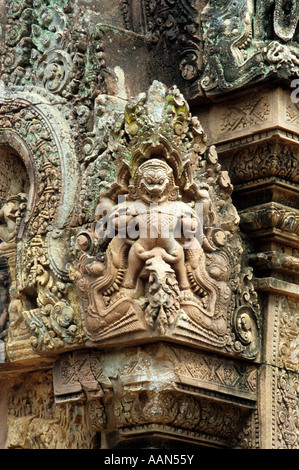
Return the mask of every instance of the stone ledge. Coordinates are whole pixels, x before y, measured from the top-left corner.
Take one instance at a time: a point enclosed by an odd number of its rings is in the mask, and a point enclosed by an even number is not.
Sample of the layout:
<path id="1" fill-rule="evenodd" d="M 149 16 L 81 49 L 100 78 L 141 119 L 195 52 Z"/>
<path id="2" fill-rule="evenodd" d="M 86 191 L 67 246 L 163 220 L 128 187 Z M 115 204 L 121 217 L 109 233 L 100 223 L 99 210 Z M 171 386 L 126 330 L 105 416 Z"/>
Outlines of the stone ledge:
<path id="1" fill-rule="evenodd" d="M 255 287 L 258 291 L 285 294 L 297 296 L 299 295 L 299 285 L 287 282 L 271 277 L 268 278 L 264 278 L 256 279 L 253 282 Z"/>

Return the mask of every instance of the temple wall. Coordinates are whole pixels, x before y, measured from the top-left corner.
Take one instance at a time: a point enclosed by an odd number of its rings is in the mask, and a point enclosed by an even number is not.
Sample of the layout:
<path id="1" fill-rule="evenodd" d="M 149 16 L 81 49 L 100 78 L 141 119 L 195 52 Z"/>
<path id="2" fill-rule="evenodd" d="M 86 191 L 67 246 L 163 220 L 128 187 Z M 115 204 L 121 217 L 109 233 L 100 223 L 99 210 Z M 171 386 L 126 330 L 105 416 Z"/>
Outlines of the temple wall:
<path id="1" fill-rule="evenodd" d="M 298 22 L 299 2 L 247 0 L 238 1 L 104 0 L 96 2 L 81 0 L 1 0 L 0 5 L 1 44 L 0 85 L 0 449 L 205 449 L 298 449 L 298 331 L 299 199 Z"/>

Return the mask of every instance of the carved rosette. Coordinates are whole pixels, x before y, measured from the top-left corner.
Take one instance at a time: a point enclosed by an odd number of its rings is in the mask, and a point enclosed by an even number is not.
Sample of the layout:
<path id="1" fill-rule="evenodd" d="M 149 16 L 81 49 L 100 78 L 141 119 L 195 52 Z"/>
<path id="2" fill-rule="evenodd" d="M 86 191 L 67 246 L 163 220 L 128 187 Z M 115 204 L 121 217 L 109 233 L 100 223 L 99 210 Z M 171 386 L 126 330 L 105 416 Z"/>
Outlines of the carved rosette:
<path id="1" fill-rule="evenodd" d="M 250 280 L 250 275 L 242 256 L 243 248 L 237 232 L 239 219 L 230 197 L 232 186 L 227 172 L 221 170 L 215 149 L 206 147 L 206 137 L 198 120 L 190 115 L 187 102 L 176 87 L 169 90 L 159 82 L 153 82 L 147 94 L 142 94 L 126 106 L 123 124 L 111 130 L 109 141 L 110 176 L 110 190 L 101 192 L 91 229 L 80 231 L 77 240 L 77 250 L 80 255 L 75 275 L 75 279 L 81 301 L 81 313 L 86 345 L 113 344 L 120 341 L 142 341 L 146 338 L 166 338 L 171 340 L 207 345 L 253 358 L 259 351 L 260 322 L 258 301 Z M 104 169 L 105 161 L 102 157 L 96 162 L 99 173 Z M 113 167 L 115 172 L 114 182 L 112 176 Z"/>

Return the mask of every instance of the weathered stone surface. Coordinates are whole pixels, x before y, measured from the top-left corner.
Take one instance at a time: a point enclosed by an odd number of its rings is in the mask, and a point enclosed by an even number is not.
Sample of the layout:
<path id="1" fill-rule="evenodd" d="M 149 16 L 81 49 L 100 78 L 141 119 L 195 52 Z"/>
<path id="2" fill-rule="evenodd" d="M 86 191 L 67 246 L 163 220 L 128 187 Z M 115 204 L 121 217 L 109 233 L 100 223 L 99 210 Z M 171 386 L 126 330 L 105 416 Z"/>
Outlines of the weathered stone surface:
<path id="1" fill-rule="evenodd" d="M 298 1 L 278 1 L 104 0 L 93 2 L 86 0 L 2 0 L 0 10 L 1 65 L 0 92 L 0 448 L 56 449 L 147 447 L 283 448 L 298 449 L 298 294 L 299 267 L 298 129 L 297 82 L 292 80 L 298 76 Z"/>
<path id="2" fill-rule="evenodd" d="M 187 102 L 175 87 L 169 91 L 158 82 L 153 82 L 147 95 L 143 94 L 125 108 L 125 122 L 118 132 L 114 131 L 114 144 L 118 149 L 115 165 L 115 181 L 108 192 L 100 194 L 92 230 L 85 229 L 78 234 L 77 249 L 81 253 L 75 276 L 81 302 L 82 325 L 88 345 L 115 345 L 121 342 L 134 343 L 156 338 L 209 346 L 254 357 L 258 354 L 260 323 L 257 300 L 248 280 L 250 275 L 242 261 L 242 244 L 237 234 L 238 216 L 230 200 L 231 186 L 227 173 L 221 172 L 214 149 L 207 150 L 203 131 L 198 121 L 190 116 Z M 245 291 L 248 292 L 248 302 L 243 301 Z M 115 156 L 110 152 L 112 164 Z"/>

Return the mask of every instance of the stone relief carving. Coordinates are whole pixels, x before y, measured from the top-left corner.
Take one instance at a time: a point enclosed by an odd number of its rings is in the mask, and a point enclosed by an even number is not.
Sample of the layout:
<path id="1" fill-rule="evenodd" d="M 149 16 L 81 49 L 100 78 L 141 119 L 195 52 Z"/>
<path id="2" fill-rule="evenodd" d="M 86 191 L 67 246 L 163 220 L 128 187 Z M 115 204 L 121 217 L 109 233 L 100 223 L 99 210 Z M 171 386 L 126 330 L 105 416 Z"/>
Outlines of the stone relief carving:
<path id="1" fill-rule="evenodd" d="M 80 338 L 77 315 L 65 297 L 72 282 L 65 275 L 61 266 L 62 260 L 55 247 L 64 236 L 63 230 L 73 208 L 75 190 L 63 182 L 66 172 L 72 172 L 76 183 L 75 164 L 71 157 L 72 152 L 65 125 L 57 132 L 65 135 L 57 146 L 58 139 L 53 134 L 52 120 L 57 123 L 57 113 L 50 108 L 47 94 L 36 89 L 30 89 L 32 102 L 28 102 L 28 89 L 16 87 L 12 90 L 7 88 L 2 102 L 1 115 L 1 150 L 7 148 L 15 153 L 8 158 L 17 160 L 11 161 L 7 173 L 7 182 L 2 182 L 1 187 L 4 203 L 1 209 L 2 224 L 0 228 L 2 242 L 0 248 L 2 255 L 7 258 L 10 271 L 10 304 L 8 309 L 10 320 L 7 352 L 12 358 L 19 346 L 21 352 L 21 343 L 42 350 L 55 347 L 61 347 Z M 5 158 L 0 164 L 5 166 Z M 17 168 L 23 165 L 23 171 Z M 10 186 L 4 195 L 6 186 Z M 62 156 L 62 148 L 66 159 Z M 15 348 L 16 341 L 20 345 Z M 58 234 L 55 239 L 55 229 Z M 67 265 L 67 256 L 64 260 Z M 18 269 L 14 270 L 17 263 Z"/>
<path id="2" fill-rule="evenodd" d="M 298 374 L 284 370 L 278 369 L 277 376 L 276 413 L 276 423 L 278 432 L 277 435 L 277 442 L 274 442 L 274 448 L 283 449 L 298 449 L 298 384 Z"/>
<path id="3" fill-rule="evenodd" d="M 288 42 L 295 38 L 298 21 L 299 5 L 297 0 L 293 1 L 288 5 L 281 0 L 270 0 L 262 2 L 261 0 L 256 0 L 256 21 L 257 37 L 267 39 L 273 35 L 273 30 L 277 37 L 285 42 Z M 269 22 L 269 14 L 272 21 Z"/>
<path id="4" fill-rule="evenodd" d="M 218 2 L 212 1 L 208 3 L 202 12 L 202 18 L 204 34 L 204 57 L 205 69 L 201 80 L 201 84 L 206 93 L 210 93 L 215 89 L 228 89 L 236 86 L 240 86 L 248 82 L 255 80 L 263 75 L 263 68 L 262 56 L 260 50 L 253 50 L 250 47 L 253 35 L 252 28 L 253 6 L 251 0 L 244 0 L 240 2 L 234 2 L 230 0 L 228 1 Z M 218 53 L 221 48 L 222 54 Z"/>
<path id="5" fill-rule="evenodd" d="M 161 344 L 149 345 L 144 347 L 132 348 L 126 351 L 119 378 L 124 390 L 120 397 L 116 392 L 112 403 L 117 426 L 121 436 L 153 430 L 165 435 L 172 432 L 179 427 L 181 435 L 200 441 L 213 442 L 222 445 L 234 446 L 238 439 L 238 434 L 252 410 L 250 399 L 254 397 L 256 388 L 256 368 L 251 365 L 245 369 L 230 361 L 222 361 L 211 355 L 202 354 L 178 347 Z M 222 403 L 217 402 L 218 393 L 223 397 L 222 392 L 230 394 L 231 406 L 227 406 L 227 414 L 222 408 Z M 242 405 L 238 398 L 232 398 L 235 393 L 244 398 Z M 157 371 L 154 375 L 155 386 L 153 388 L 153 371 Z M 254 438 L 252 434 L 248 432 L 248 437 Z M 214 414 L 215 421 L 211 421 Z M 227 428 L 226 423 L 231 423 Z"/>
<path id="6" fill-rule="evenodd" d="M 110 149 L 110 160 L 116 171 L 116 181 L 110 183 L 110 190 L 100 196 L 97 216 L 90 230 L 82 230 L 76 241 L 78 251 L 83 253 L 77 267 L 75 278 L 81 300 L 83 329 L 91 344 L 125 335 L 130 331 L 145 335 L 172 335 L 179 338 L 190 338 L 252 355 L 258 351 L 259 335 L 258 304 L 250 293 L 247 306 L 243 302 L 246 287 L 240 276 L 242 253 L 242 245 L 237 234 L 238 216 L 231 202 L 230 195 L 232 189 L 227 173 L 221 171 L 214 148 L 206 149 L 204 133 L 197 119 L 190 116 L 187 103 L 175 87 L 168 91 L 160 82 L 154 82 L 147 95 L 143 93 L 135 102 L 129 103 L 125 111 L 125 121 L 117 132 L 111 132 Z M 98 157 L 99 172 L 104 162 Z M 235 301 L 240 295 L 240 303 Z"/>
<path id="7" fill-rule="evenodd" d="M 12 152 L 7 148 L 3 147 L 1 150 L 1 197 L 0 220 L 0 254 L 2 263 L 1 296 L 1 337 L 7 342 L 18 329 L 19 322 L 21 324 L 19 332 L 21 336 L 26 336 L 28 330 L 20 317 L 19 310 L 20 299 L 16 283 L 16 261 L 17 239 L 21 226 L 21 222 L 25 215 L 27 206 L 27 201 L 29 189 L 29 182 L 25 167 L 20 159 Z"/>
<path id="8" fill-rule="evenodd" d="M 275 342 L 275 347 L 273 350 L 275 364 L 282 369 L 289 370 L 293 372 L 298 372 L 299 354 L 299 344 L 297 332 L 298 316 L 298 303 L 295 297 L 281 296 L 277 295 L 275 299 L 275 332 L 274 336 Z"/>
<path id="9" fill-rule="evenodd" d="M 151 396 L 147 396 L 146 403 L 142 403 L 141 397 L 137 397 L 135 393 L 128 394 L 119 402 L 115 404 L 114 412 L 118 419 L 117 425 L 124 428 L 136 425 L 146 428 L 147 423 L 155 424 L 159 426 L 173 428 L 191 429 L 199 437 L 201 432 L 205 433 L 209 436 L 217 435 L 219 440 L 228 441 L 233 438 L 239 428 L 239 422 L 241 418 L 241 411 L 227 405 L 222 405 L 213 403 L 206 400 L 198 400 L 193 397 L 171 393 L 157 394 L 154 391 Z M 213 438 L 210 438 L 213 443 Z"/>
<path id="10" fill-rule="evenodd" d="M 297 153 L 295 147 L 291 145 L 287 145 L 283 140 L 276 138 L 270 141 L 253 145 L 239 151 L 234 152 L 230 167 L 230 172 L 233 184 L 243 184 L 248 181 L 256 180 L 268 177 L 274 176 L 281 179 L 296 182 L 298 181 L 298 164 Z"/>
<path id="11" fill-rule="evenodd" d="M 191 83 L 198 79 L 202 68 L 202 41 L 199 14 L 198 15 L 199 2 L 181 1 L 175 3 L 170 0 L 164 0 L 152 1 L 146 0 L 146 14 L 150 38 L 150 42 L 156 45 L 164 40 L 170 50 L 174 48 L 179 57 L 179 63 L 176 64 L 183 80 Z"/>
<path id="12" fill-rule="evenodd" d="M 143 35 L 145 40 L 144 44 L 148 53 L 154 62 L 158 54 L 163 54 L 163 62 L 156 65 L 163 70 L 164 78 L 165 82 L 180 84 L 183 88 L 185 84 L 198 91 L 197 81 L 202 71 L 202 54 L 203 44 L 200 17 L 200 12 L 205 2 L 201 0 L 192 1 L 188 0 L 179 0 L 175 2 L 171 0 L 146 0 L 137 6 L 135 0 L 122 0 L 122 10 L 126 29 Z"/>
<path id="13" fill-rule="evenodd" d="M 270 105 L 268 96 L 261 95 L 257 97 L 256 94 L 248 97 L 248 101 L 239 103 L 223 113 L 221 121 L 221 130 L 224 132 L 231 132 L 243 129 L 247 127 L 257 125 L 264 122 L 269 118 L 270 112 Z"/>
<path id="14" fill-rule="evenodd" d="M 90 401 L 88 408 L 88 418 L 86 415 L 85 400 L 73 402 L 70 400 L 60 404 L 55 402 L 52 372 L 48 371 L 38 371 L 21 377 L 13 384 L 8 409 L 8 434 L 6 444 L 6 449 L 80 449 L 84 441 L 84 448 L 97 448 L 98 443 L 94 441 L 96 431 L 102 429 L 105 418 L 102 403 Z"/>
<path id="15" fill-rule="evenodd" d="M 157 84 L 126 107 L 124 99 L 109 96 L 114 87 L 106 61 L 103 39 L 105 34 L 100 27 L 87 27 L 80 17 L 74 26 L 73 6 L 67 1 L 48 0 L 45 10 L 39 0 L 12 0 L 7 11 L 6 46 L 2 58 L 3 80 L 10 85 L 6 98 L 1 95 L 0 143 L 13 149 L 26 166 L 28 186 L 3 191 L 6 183 L 1 180 L 0 237 L 0 254 L 8 259 L 8 269 L 0 264 L 0 339 L 6 341 L 9 357 L 14 361 L 18 343 L 23 359 L 25 342 L 41 355 L 75 347 L 125 344 L 129 336 L 138 342 L 155 339 L 186 343 L 255 359 L 259 350 L 261 325 L 258 300 L 238 233 L 238 217 L 230 198 L 232 187 L 227 173 L 221 170 L 214 147 L 207 149 L 204 132 L 177 89 L 168 90 Z M 296 75 L 298 62 L 297 1 L 292 2 L 288 10 L 284 1 L 254 2 L 209 1 L 202 14 L 202 32 L 198 12 L 204 2 L 145 1 L 148 39 L 153 49 L 161 42 L 171 51 L 178 51 L 180 76 L 198 93 L 198 79 L 207 95 L 236 87 L 267 77 Z M 133 374 L 150 377 L 142 353 L 132 356 L 123 369 L 126 391 L 121 398 L 116 395 L 113 407 L 120 433 L 138 432 L 138 427 L 172 432 L 175 427 L 195 438 L 205 433 L 224 446 L 239 433 L 245 447 L 254 446 L 254 419 L 251 412 L 219 402 L 196 396 L 196 381 L 211 385 L 225 393 L 248 394 L 253 404 L 256 391 L 256 370 L 206 357 L 171 351 L 176 374 L 185 378 L 168 393 L 154 394 L 145 387 L 136 391 Z M 56 394 L 54 403 L 50 376 L 34 377 L 23 393 L 21 381 L 13 390 L 10 403 L 8 448 L 78 448 L 83 440 L 92 446 L 94 432 L 102 431 L 108 423 L 105 408 L 111 396 L 111 385 L 93 354 L 71 353 L 56 365 Z M 289 297 L 281 305 L 277 366 L 288 369 L 279 382 L 279 411 L 277 418 L 280 447 L 296 448 L 296 381 L 293 375 L 298 365 L 298 343 L 295 338 L 297 303 Z M 272 176 L 297 183 L 298 161 L 292 147 L 273 140 L 261 146 L 257 144 L 236 155 L 231 168 L 232 182 L 237 184 Z M 278 203 L 258 208 L 254 215 L 242 213 L 241 227 L 257 231 L 274 227 L 291 237 L 298 236 L 298 210 L 285 210 Z M 268 119 L 269 105 L 266 99 L 257 98 L 248 106 L 241 105 L 223 116 L 222 131 L 227 132 Z M 73 149 L 67 133 L 56 135 L 57 117 L 61 128 L 72 126 L 82 178 L 78 199 L 74 194 L 79 187 Z M 81 320 L 75 308 L 80 295 L 81 313 L 85 338 L 81 338 Z M 69 191 L 65 184 L 66 174 L 75 179 Z M 265 253 L 273 264 L 281 264 L 281 259 Z M 294 123 L 297 118 L 292 107 L 287 117 Z M 9 176 L 1 155 L 1 173 Z M 16 260 L 20 265 L 19 275 L 14 268 Z M 82 417 L 87 409 L 88 427 Z M 78 236 L 76 226 L 84 227 Z M 48 118 L 54 108 L 55 119 Z M 78 293 L 72 288 L 75 281 Z"/>
<path id="16" fill-rule="evenodd" d="M 201 84 L 204 90 L 208 94 L 218 93 L 222 91 L 240 87 L 247 83 L 254 82 L 271 76 L 289 79 L 298 75 L 298 56 L 299 52 L 296 35 L 298 19 L 298 1 L 293 1 L 289 7 L 286 2 L 270 0 L 266 2 L 246 0 L 239 2 L 234 2 L 230 0 L 220 2 L 210 1 L 202 11 L 204 47 L 204 71 L 201 78 Z"/>
<path id="17" fill-rule="evenodd" d="M 66 403 L 70 401 L 80 400 L 84 399 L 97 400 L 104 397 L 104 401 L 108 403 L 111 392 L 111 383 L 109 379 L 103 375 L 103 368 L 99 356 L 93 351 L 76 351 L 63 356 L 55 363 L 54 370 L 54 390 L 56 403 Z"/>
<path id="18" fill-rule="evenodd" d="M 139 6 L 139 14 L 134 14 L 135 0 L 123 0 L 124 23 L 127 29 L 144 35 L 151 51 L 154 44 L 156 54 L 159 50 L 163 55 L 161 73 L 170 80 L 169 83 L 178 83 L 188 97 L 195 98 L 217 94 L 225 91 L 239 88 L 250 83 L 258 82 L 267 78 L 281 78 L 289 80 L 298 76 L 298 2 L 293 0 L 288 7 L 288 2 L 271 0 L 265 2 L 258 0 L 244 0 L 237 2 L 230 0 L 193 1 L 147 0 L 143 6 Z M 177 59 L 173 61 L 173 54 Z"/>
<path id="19" fill-rule="evenodd" d="M 0 263 L 0 343 L 7 340 L 8 328 L 8 316 L 9 294 L 9 276 L 7 264 L 5 260 L 1 258 Z"/>
<path id="20" fill-rule="evenodd" d="M 219 93 L 272 77 L 290 79 L 297 76 L 299 51 L 298 46 L 298 2 L 293 0 L 289 8 L 283 0 L 270 0 L 266 2 L 249 0 L 238 2 L 232 0 L 214 1 L 197 0 L 193 1 L 147 0 L 137 8 L 133 0 L 121 0 L 118 12 L 123 11 L 123 27 L 143 38 L 143 48 L 147 55 L 158 51 L 164 59 L 157 62 L 159 77 L 154 76 L 164 82 L 166 77 L 170 84 L 179 83 L 188 97 L 193 98 Z M 72 103 L 72 113 L 79 121 L 77 139 L 82 142 L 92 130 L 94 101 L 99 93 L 115 94 L 117 78 L 112 67 L 107 63 L 105 49 L 105 28 L 83 12 L 84 8 L 74 5 L 68 0 L 49 0 L 45 3 L 38 0 L 13 0 L 13 8 L 7 8 L 7 20 L 5 48 L 3 56 L 3 80 L 18 85 L 33 84 L 44 88 Z M 73 15 L 76 7 L 81 14 Z M 120 34 L 126 36 L 126 30 L 120 30 Z M 70 113 L 66 112 L 66 117 L 70 118 Z M 93 55 L 94 61 L 88 60 Z"/>
<path id="21" fill-rule="evenodd" d="M 231 448 L 239 443 L 239 434 L 246 431 L 246 438 L 254 440 L 254 432 L 249 432 L 245 425 L 252 414 L 254 397 L 256 393 L 256 366 L 252 364 L 243 364 L 229 360 L 224 362 L 212 355 L 194 353 L 187 349 L 160 344 L 154 344 L 122 350 L 106 352 L 92 350 L 71 351 L 60 356 L 53 369 L 22 374 L 10 384 L 11 391 L 9 395 L 7 448 L 46 449 L 83 448 L 100 448 L 100 432 L 105 442 L 115 438 L 121 439 L 126 435 L 142 434 L 153 431 L 165 436 L 176 433 L 193 442 L 203 442 Z M 208 383 L 209 390 L 203 390 L 204 383 Z M 153 378 L 153 369 L 156 374 Z"/>

